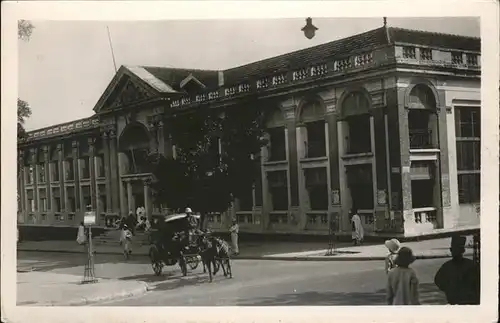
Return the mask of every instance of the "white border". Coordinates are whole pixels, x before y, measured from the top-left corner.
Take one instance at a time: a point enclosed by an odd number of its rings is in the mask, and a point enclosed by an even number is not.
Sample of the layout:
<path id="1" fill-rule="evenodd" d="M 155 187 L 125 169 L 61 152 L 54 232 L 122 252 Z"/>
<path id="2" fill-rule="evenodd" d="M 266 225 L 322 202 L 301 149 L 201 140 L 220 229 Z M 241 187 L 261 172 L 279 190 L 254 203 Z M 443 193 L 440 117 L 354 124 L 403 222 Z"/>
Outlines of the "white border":
<path id="1" fill-rule="evenodd" d="M 425 1 L 378 1 L 367 1 L 306 1 L 243 1 L 197 2 L 193 1 L 177 2 L 169 1 L 73 2 L 53 1 L 2 2 L 2 164 L 2 206 L 1 229 L 2 255 L 1 288 L 2 318 L 9 322 L 148 322 L 152 321 L 177 322 L 181 321 L 202 322 L 262 322 L 266 321 L 297 322 L 307 321 L 322 322 L 346 321 L 373 322 L 419 321 L 424 322 L 494 322 L 497 314 L 498 258 L 498 232 L 499 193 L 498 189 L 499 141 L 499 31 L 498 2 L 493 0 L 486 1 Z M 15 111 L 17 75 L 17 19 L 44 20 L 126 20 L 199 19 L 283 18 L 307 17 L 405 17 L 476 16 L 481 17 L 482 58 L 482 154 L 481 201 L 482 219 L 481 223 L 482 239 L 482 305 L 477 307 L 422 306 L 415 308 L 392 307 L 389 311 L 385 306 L 374 307 L 358 306 L 354 309 L 347 306 L 329 307 L 208 307 L 204 308 L 180 307 L 175 308 L 147 307 L 107 308 L 103 307 L 53 308 L 16 307 L 15 239 L 16 215 L 16 192 L 10 188 L 16 187 L 16 172 Z"/>

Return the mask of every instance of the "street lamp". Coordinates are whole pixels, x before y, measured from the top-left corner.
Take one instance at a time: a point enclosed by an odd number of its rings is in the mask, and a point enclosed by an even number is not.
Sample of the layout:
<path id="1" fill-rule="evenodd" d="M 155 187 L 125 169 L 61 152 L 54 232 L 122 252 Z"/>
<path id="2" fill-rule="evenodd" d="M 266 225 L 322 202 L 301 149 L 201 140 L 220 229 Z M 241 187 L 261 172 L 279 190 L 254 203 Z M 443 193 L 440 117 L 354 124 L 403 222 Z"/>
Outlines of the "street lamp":
<path id="1" fill-rule="evenodd" d="M 312 18 L 308 17 L 306 20 L 306 24 L 301 30 L 303 31 L 306 38 L 311 39 L 315 36 L 315 33 L 318 28 L 312 24 Z"/>

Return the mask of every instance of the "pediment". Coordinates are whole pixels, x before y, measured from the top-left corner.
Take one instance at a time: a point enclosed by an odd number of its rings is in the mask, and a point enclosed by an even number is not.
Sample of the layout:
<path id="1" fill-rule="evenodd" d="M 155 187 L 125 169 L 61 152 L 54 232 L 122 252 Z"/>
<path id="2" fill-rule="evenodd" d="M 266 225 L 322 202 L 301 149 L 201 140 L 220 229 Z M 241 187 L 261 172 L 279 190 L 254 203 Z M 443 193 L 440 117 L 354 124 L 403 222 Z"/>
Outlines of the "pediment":
<path id="1" fill-rule="evenodd" d="M 168 85 L 161 81 L 141 67 L 129 67 L 121 66 L 95 106 L 94 111 L 98 113 L 131 105 L 141 103 L 154 98 L 170 94 L 177 92 Z"/>
<path id="2" fill-rule="evenodd" d="M 110 109 L 114 109 L 130 105 L 144 101 L 155 97 L 157 95 L 152 91 L 146 90 L 144 87 L 131 80 L 130 78 L 126 78 L 121 82 L 121 86 L 116 90 L 115 95 L 111 95 L 108 100 L 107 105 Z"/>

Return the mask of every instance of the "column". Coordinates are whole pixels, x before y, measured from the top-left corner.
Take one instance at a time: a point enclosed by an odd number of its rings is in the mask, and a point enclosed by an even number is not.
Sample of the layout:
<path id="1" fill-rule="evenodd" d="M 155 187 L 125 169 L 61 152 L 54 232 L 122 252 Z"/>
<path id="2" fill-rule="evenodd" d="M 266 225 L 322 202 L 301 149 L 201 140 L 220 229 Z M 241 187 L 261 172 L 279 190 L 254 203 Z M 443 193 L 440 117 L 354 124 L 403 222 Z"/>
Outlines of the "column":
<path id="1" fill-rule="evenodd" d="M 398 88 L 398 106 L 397 110 L 398 114 L 399 144 L 400 161 L 401 171 L 400 169 L 401 179 L 402 209 L 402 214 L 404 222 L 404 232 L 408 233 L 412 231 L 415 224 L 412 206 L 412 201 L 411 178 L 410 170 L 411 165 L 410 161 L 409 142 L 409 131 L 408 124 L 409 126 L 408 116 L 409 110 L 408 106 L 405 106 L 405 96 L 406 88 Z"/>
<path id="2" fill-rule="evenodd" d="M 324 132 L 328 135 L 327 142 L 328 146 L 329 176 L 329 185 L 330 189 L 329 194 L 329 199 L 330 203 L 329 208 L 331 212 L 329 215 L 329 221 L 337 221 L 337 226 L 338 230 L 342 230 L 341 223 L 342 223 L 341 216 L 342 212 L 341 208 L 340 189 L 340 170 L 341 172 L 339 161 L 339 137 L 337 125 L 337 100 L 335 96 L 335 91 L 333 91 L 333 97 L 323 101 L 326 107 L 326 115 L 325 115 L 327 131 Z"/>
<path id="3" fill-rule="evenodd" d="M 48 145 L 43 148 L 44 157 L 45 169 L 45 175 L 46 183 L 45 181 L 46 189 L 47 210 L 47 213 L 53 213 L 52 207 L 52 203 L 51 199 L 52 195 L 50 181 L 51 183 L 50 172 L 50 152 Z"/>
<path id="4" fill-rule="evenodd" d="M 152 208 L 150 196 L 150 190 L 149 186 L 150 184 L 150 180 L 148 179 L 149 180 L 144 180 L 143 184 L 144 186 L 144 206 L 146 215 L 149 221 L 152 222 Z"/>
<path id="5" fill-rule="evenodd" d="M 96 213 L 96 218 L 99 219 L 97 212 L 96 193 L 97 195 L 96 183 L 95 160 L 95 147 L 96 139 L 93 137 L 89 137 L 91 138 L 87 138 L 89 147 L 89 156 L 90 178 L 90 186 L 91 206 L 91 210 L 95 211 Z"/>
<path id="6" fill-rule="evenodd" d="M 150 136 L 150 140 L 149 147 L 151 152 L 158 152 L 159 150 L 159 144 L 158 131 L 157 122 L 155 117 L 153 117 L 153 119 L 149 121 L 147 126 L 149 131 Z"/>
<path id="7" fill-rule="evenodd" d="M 78 211 L 82 212 L 85 211 L 82 205 L 81 199 L 82 199 L 80 187 L 79 172 L 80 174 L 79 163 L 79 144 L 76 140 L 72 142 L 72 153 L 73 161 L 74 177 L 74 181 L 75 203 L 75 217 Z"/>
<path id="8" fill-rule="evenodd" d="M 37 222 L 38 218 L 38 209 L 39 211 L 38 204 L 38 184 L 37 159 L 38 149 L 36 148 L 32 148 L 30 152 L 31 152 L 31 164 L 33 167 L 33 191 L 34 209 L 32 210 L 35 218 L 35 223 Z"/>
<path id="9" fill-rule="evenodd" d="M 282 107 L 285 117 L 286 130 L 287 148 L 289 188 L 290 196 L 289 204 L 296 213 L 299 206 L 298 170 L 297 138 L 296 131 L 296 122 L 295 117 L 297 105 L 296 99 L 292 98 L 282 103 Z M 295 215 L 297 218 L 298 214 Z"/>
<path id="10" fill-rule="evenodd" d="M 126 183 L 127 187 L 127 192 L 128 208 L 128 212 L 134 212 L 133 198 L 132 191 L 132 185 L 131 181 L 127 181 Z"/>
<path id="11" fill-rule="evenodd" d="M 127 198 L 128 196 L 126 190 L 127 188 L 123 186 L 126 185 L 122 180 L 121 177 L 124 171 L 124 160 L 122 159 L 126 158 L 124 154 L 120 152 L 118 154 L 118 177 L 117 182 L 118 180 L 119 198 L 119 209 L 122 216 L 126 216 L 128 213 L 128 205 Z"/>
<path id="12" fill-rule="evenodd" d="M 105 173 L 106 200 L 107 209 L 103 211 L 107 213 L 111 213 L 112 208 L 112 204 L 111 181 L 111 175 L 112 167 L 110 163 L 110 142 L 109 133 L 105 131 L 102 134 L 104 150 L 104 161 L 103 165 Z"/>
<path id="13" fill-rule="evenodd" d="M 445 219 L 451 210 L 450 183 L 450 172 L 448 140 L 447 114 L 452 112 L 450 107 L 442 106 L 438 108 L 438 121 L 439 143 L 440 154 L 439 158 L 440 160 L 439 164 L 440 172 L 436 172 L 436 174 L 441 174 L 440 179 L 435 178 L 438 182 L 440 180 L 440 188 L 441 192 L 440 199 L 437 204 L 441 210 L 438 214 L 437 220 L 439 228 L 443 228 L 445 223 Z M 445 102 L 445 97 L 444 99 L 445 91 L 440 89 L 440 102 Z M 456 143 L 450 143 L 454 145 Z"/>
<path id="14" fill-rule="evenodd" d="M 116 129 L 115 127 L 111 127 L 108 132 L 109 138 L 109 174 L 111 190 L 112 211 L 115 213 L 120 214 L 120 211 L 125 212 L 125 209 L 120 210 L 121 204 L 121 200 L 123 197 L 121 194 L 123 190 L 122 184 L 120 178 L 117 147 Z"/>
<path id="15" fill-rule="evenodd" d="M 64 157 L 63 144 L 58 144 L 56 149 L 57 149 L 58 154 L 59 172 L 60 194 L 60 201 L 61 213 L 65 213 L 66 211 L 66 201 L 65 184 L 64 186 L 65 180 L 65 168 Z"/>
<path id="16" fill-rule="evenodd" d="M 24 160 L 24 151 L 20 150 L 19 149 L 18 162 L 18 198 L 20 202 L 18 208 L 19 206 L 18 215 L 20 212 L 20 214 L 22 218 L 22 223 L 26 223 L 26 214 L 25 189 L 25 176 L 24 171 L 25 173 Z M 17 221 L 19 222 L 19 217 Z"/>

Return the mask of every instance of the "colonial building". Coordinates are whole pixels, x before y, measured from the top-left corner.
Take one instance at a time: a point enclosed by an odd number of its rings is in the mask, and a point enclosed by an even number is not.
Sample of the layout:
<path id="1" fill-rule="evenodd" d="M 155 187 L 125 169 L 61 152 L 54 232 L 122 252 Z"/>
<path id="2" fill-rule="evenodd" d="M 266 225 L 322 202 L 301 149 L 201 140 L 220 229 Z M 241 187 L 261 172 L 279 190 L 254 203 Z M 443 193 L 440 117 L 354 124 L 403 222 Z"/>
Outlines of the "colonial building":
<path id="1" fill-rule="evenodd" d="M 359 210 L 367 234 L 418 235 L 463 226 L 479 224 L 478 208 L 480 193 L 480 39 L 476 38 L 403 29 L 384 26 L 358 35 L 226 70 L 199 70 L 136 66 L 122 66 L 96 104 L 91 117 L 28 132 L 28 138 L 18 144 L 20 165 L 18 220 L 21 225 L 78 226 L 88 204 L 98 213 L 98 226 L 105 226 L 113 219 L 143 205 L 149 217 L 155 217 L 166 211 L 152 197 L 148 184 L 152 175 L 144 172 L 144 156 L 152 151 L 175 157 L 175 150 L 163 125 L 179 111 L 193 113 L 202 106 L 236 108 L 249 96 L 257 97 L 257 103 L 272 112 L 266 126 L 269 143 L 261 152 L 261 175 L 247 197 L 237 201 L 229 211 L 209 216 L 209 227 L 226 230 L 232 217 L 236 217 L 243 232 L 327 233 L 330 223 L 338 232 L 350 232 L 349 210 L 354 204 Z"/>

